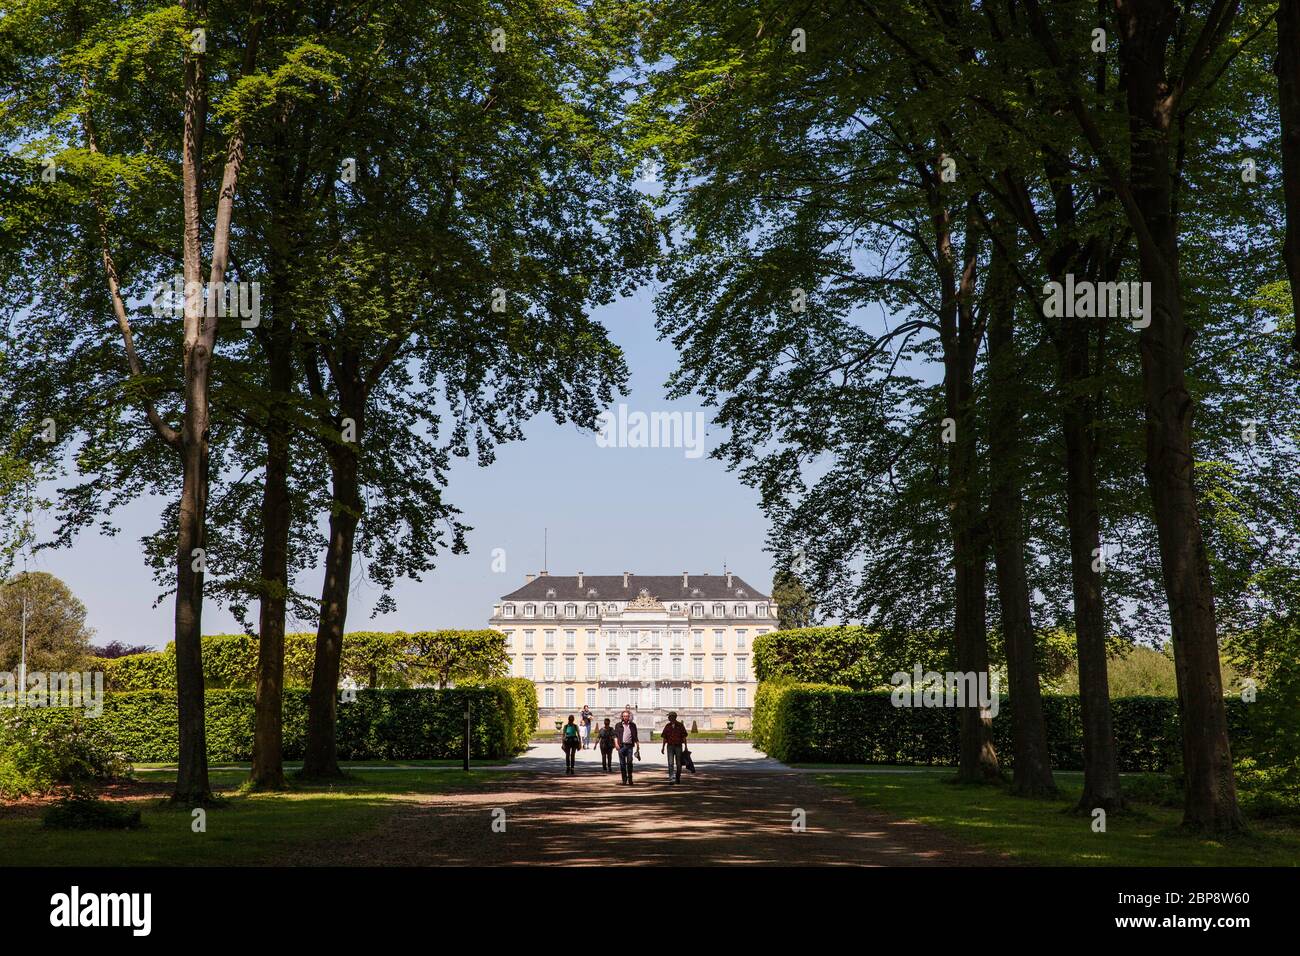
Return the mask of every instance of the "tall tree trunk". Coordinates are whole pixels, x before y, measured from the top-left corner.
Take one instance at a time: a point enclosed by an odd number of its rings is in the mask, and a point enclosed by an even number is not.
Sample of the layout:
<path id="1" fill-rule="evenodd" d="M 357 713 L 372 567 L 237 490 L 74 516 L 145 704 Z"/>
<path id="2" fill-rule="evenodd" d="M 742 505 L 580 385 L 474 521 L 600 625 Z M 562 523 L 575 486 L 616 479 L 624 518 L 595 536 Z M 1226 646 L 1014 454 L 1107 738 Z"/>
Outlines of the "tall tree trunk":
<path id="1" fill-rule="evenodd" d="M 1117 764 L 1108 681 L 1105 612 L 1100 561 L 1102 543 L 1098 495 L 1094 406 L 1085 384 L 1090 377 L 1089 334 L 1085 319 L 1063 318 L 1057 342 L 1059 377 L 1064 397 L 1062 428 L 1066 454 L 1066 517 L 1070 548 L 1072 589 L 1078 663 L 1084 768 L 1084 788 L 1077 808 L 1088 811 L 1099 808 L 1109 811 L 1123 807 Z"/>
<path id="2" fill-rule="evenodd" d="M 288 401 L 292 377 L 292 355 L 288 332 L 289 316 L 278 309 L 267 335 L 268 387 L 270 394 L 266 440 L 266 459 L 262 519 L 263 536 L 260 574 L 259 647 L 251 785 L 259 789 L 281 789 L 285 787 L 282 759 L 282 721 L 286 606 L 288 587 L 288 544 L 291 522 L 291 504 L 289 492 L 289 428 L 282 405 Z"/>
<path id="3" fill-rule="evenodd" d="M 336 448 L 331 452 L 333 492 L 329 537 L 309 705 L 308 726 L 303 776 L 314 778 L 343 776 L 337 761 L 336 736 L 338 689 L 342 643 L 346 621 L 355 535 L 362 509 L 358 471 L 358 457 L 362 439 L 364 399 L 358 388 L 354 393 L 342 383 L 337 383 L 343 393 L 343 414 L 355 423 L 355 441 Z"/>
<path id="4" fill-rule="evenodd" d="M 1024 796 L 1043 796 L 1057 793 L 1051 767 L 1038 673 L 1036 639 L 1031 613 L 1030 592 L 1026 573 L 1020 471 L 1022 467 L 1021 410 L 1018 393 L 1020 374 L 1014 348 L 1016 288 L 1003 245 L 1013 239 L 1008 229 L 1000 242 L 994 243 L 988 281 L 990 285 L 988 335 L 990 393 L 989 450 L 990 474 L 989 511 L 1002 629 L 1006 649 L 1012 722 L 1014 762 L 1012 793 Z"/>
<path id="5" fill-rule="evenodd" d="M 1140 333 L 1146 422 L 1146 478 L 1151 492 L 1171 623 L 1180 706 L 1186 783 L 1184 826 L 1223 833 L 1241 829 L 1221 681 L 1214 600 L 1210 572 L 1200 524 L 1191 436 L 1194 405 L 1185 381 L 1186 350 L 1193 333 L 1187 326 L 1181 289 L 1177 225 L 1173 212 L 1173 177 L 1170 159 L 1170 124 L 1178 103 L 1171 93 L 1165 66 L 1175 9 L 1149 0 L 1119 2 L 1124 37 L 1120 48 L 1127 77 L 1131 164 L 1131 204 L 1137 215 L 1142 278 L 1151 283 L 1150 324 Z"/>
<path id="6" fill-rule="evenodd" d="M 1293 311 L 1296 321 L 1292 344 L 1295 351 L 1300 355 L 1300 0 L 1280 0 L 1277 19 L 1278 49 L 1275 68 L 1278 78 L 1278 95 L 1281 124 L 1281 157 L 1286 228 L 1283 257 L 1289 279 Z"/>

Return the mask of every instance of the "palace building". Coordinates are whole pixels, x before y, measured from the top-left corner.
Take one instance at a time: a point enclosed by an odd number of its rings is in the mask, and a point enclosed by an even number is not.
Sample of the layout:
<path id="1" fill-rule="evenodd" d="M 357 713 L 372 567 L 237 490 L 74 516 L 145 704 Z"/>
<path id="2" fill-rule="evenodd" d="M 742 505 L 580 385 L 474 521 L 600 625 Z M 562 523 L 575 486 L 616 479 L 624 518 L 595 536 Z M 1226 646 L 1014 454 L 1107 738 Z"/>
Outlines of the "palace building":
<path id="1" fill-rule="evenodd" d="M 532 679 L 537 687 L 542 729 L 579 711 L 585 702 L 599 718 L 616 717 L 625 706 L 633 710 L 644 730 L 658 728 L 672 709 L 689 728 L 693 720 L 700 729 L 726 729 L 729 719 L 737 730 L 748 729 L 756 684 L 751 661 L 753 638 L 776 628 L 777 610 L 770 597 L 733 574 L 638 575 L 634 574 L 556 576 L 543 572 L 527 576 L 524 586 L 502 597 L 493 609 L 490 626 L 505 633 L 512 660 L 512 675 Z"/>

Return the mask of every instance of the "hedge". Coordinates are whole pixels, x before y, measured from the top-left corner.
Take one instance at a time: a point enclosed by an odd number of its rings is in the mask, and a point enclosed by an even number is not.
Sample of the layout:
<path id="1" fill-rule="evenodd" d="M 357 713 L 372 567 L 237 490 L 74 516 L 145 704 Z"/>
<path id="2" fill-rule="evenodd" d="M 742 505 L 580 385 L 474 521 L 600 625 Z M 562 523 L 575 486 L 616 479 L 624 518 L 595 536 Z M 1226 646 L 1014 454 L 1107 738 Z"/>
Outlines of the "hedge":
<path id="1" fill-rule="evenodd" d="M 337 747 L 340 760 L 385 760 L 455 758 L 463 753 L 466 703 L 471 705 L 471 755 L 476 758 L 505 759 L 523 750 L 536 721 L 536 701 L 532 683 L 521 678 L 510 678 L 450 689 L 365 689 L 356 691 L 356 700 L 338 704 Z M 178 759 L 176 692 L 164 690 L 105 693 L 103 714 L 93 722 L 112 736 L 127 759 L 136 762 L 171 762 Z M 216 762 L 250 760 L 253 742 L 255 692 L 249 690 L 208 690 L 205 694 L 205 727 L 209 760 Z M 283 742 L 285 759 L 301 759 L 305 743 L 309 692 L 304 689 L 285 689 L 283 707 Z M 70 721 L 83 712 L 72 708 L 21 709 L 24 718 L 39 721 Z"/>
<path id="2" fill-rule="evenodd" d="M 393 688 L 407 687 L 419 669 L 411 667 L 415 638 L 439 635 L 472 637 L 489 635 L 499 640 L 504 639 L 498 631 L 452 631 L 412 633 L 401 632 L 353 632 L 345 634 L 341 651 L 340 677 L 352 679 L 358 687 Z M 257 639 L 247 635 L 207 635 L 202 638 L 202 656 L 205 687 L 209 689 L 251 689 L 255 687 L 258 652 Z M 115 692 L 175 688 L 175 668 L 174 645 L 169 643 L 164 650 L 109 659 L 94 659 L 92 667 L 105 673 L 105 690 Z M 284 679 L 286 687 L 310 687 L 314 662 L 316 635 L 312 633 L 285 634 Z"/>
<path id="3" fill-rule="evenodd" d="M 781 761 L 798 762 L 954 765 L 958 762 L 958 709 L 946 707 L 894 707 L 889 692 L 859 692 L 829 685 L 786 683 L 762 683 L 754 697 L 753 744 Z M 1126 772 L 1169 770 L 1181 762 L 1181 741 L 1176 698 L 1130 697 L 1111 700 L 1119 769 Z M 1043 695 L 1043 705 L 1052 767 L 1062 770 L 1082 770 L 1082 729 L 1077 696 Z M 1234 756 L 1250 752 L 1249 706 L 1238 698 L 1225 698 Z M 993 721 L 994 742 L 1003 763 L 1012 766 L 1011 709 L 1004 698 Z"/>

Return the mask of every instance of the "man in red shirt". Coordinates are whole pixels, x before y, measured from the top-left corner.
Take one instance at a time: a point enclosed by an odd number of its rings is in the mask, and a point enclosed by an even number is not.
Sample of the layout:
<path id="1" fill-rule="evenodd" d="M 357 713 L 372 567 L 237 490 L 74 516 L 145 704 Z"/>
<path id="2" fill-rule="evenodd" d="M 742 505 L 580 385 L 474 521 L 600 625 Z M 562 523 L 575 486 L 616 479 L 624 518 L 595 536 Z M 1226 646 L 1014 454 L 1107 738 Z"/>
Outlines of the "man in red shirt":
<path id="1" fill-rule="evenodd" d="M 681 778 L 681 756 L 688 734 L 683 724 L 677 720 L 677 713 L 671 710 L 668 714 L 668 721 L 661 730 L 661 736 L 662 742 L 661 753 L 667 753 L 669 782 L 679 783 Z"/>

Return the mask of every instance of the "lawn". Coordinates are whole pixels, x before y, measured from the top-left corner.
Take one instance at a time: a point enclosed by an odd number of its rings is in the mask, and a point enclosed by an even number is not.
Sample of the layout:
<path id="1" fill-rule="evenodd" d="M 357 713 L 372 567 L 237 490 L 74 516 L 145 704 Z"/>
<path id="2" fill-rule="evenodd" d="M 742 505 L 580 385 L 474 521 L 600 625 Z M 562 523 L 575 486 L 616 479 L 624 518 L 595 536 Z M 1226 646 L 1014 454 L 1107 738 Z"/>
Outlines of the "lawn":
<path id="1" fill-rule="evenodd" d="M 143 810 L 144 827 L 134 831 L 52 831 L 43 829 L 36 812 L 0 807 L 0 865 L 41 866 L 253 865 L 274 863 L 282 854 L 320 847 L 319 864 L 330 865 L 329 844 L 341 834 L 354 834 L 380 825 L 388 814 L 415 795 L 471 789 L 493 776 L 493 772 L 436 769 L 446 761 L 394 762 L 388 770 L 354 770 L 348 781 L 330 785 L 295 785 L 289 793 L 240 793 L 238 789 L 248 774 L 245 766 L 210 771 L 212 788 L 226 798 L 224 805 L 207 811 L 205 833 L 193 833 L 191 811 L 168 806 L 156 797 L 144 797 L 133 804 Z M 138 780 L 148 783 L 167 783 L 175 769 L 144 765 L 136 768 Z M 359 762 L 358 766 L 376 766 L 381 762 Z"/>
<path id="2" fill-rule="evenodd" d="M 1058 800 L 1030 800 L 1012 797 L 1001 787 L 956 785 L 950 769 L 886 768 L 870 768 L 889 772 L 818 775 L 821 783 L 850 792 L 859 802 L 894 816 L 925 823 L 966 842 L 1009 854 L 1013 859 L 1033 865 L 1102 866 L 1300 866 L 1300 828 L 1276 822 L 1251 821 L 1251 833 L 1225 840 L 1186 834 L 1179 829 L 1181 810 L 1137 802 L 1129 813 L 1109 815 L 1105 833 L 1093 832 L 1091 816 L 1068 813 L 1081 792 L 1081 774 L 1059 773 L 1056 780 L 1064 795 Z"/>

